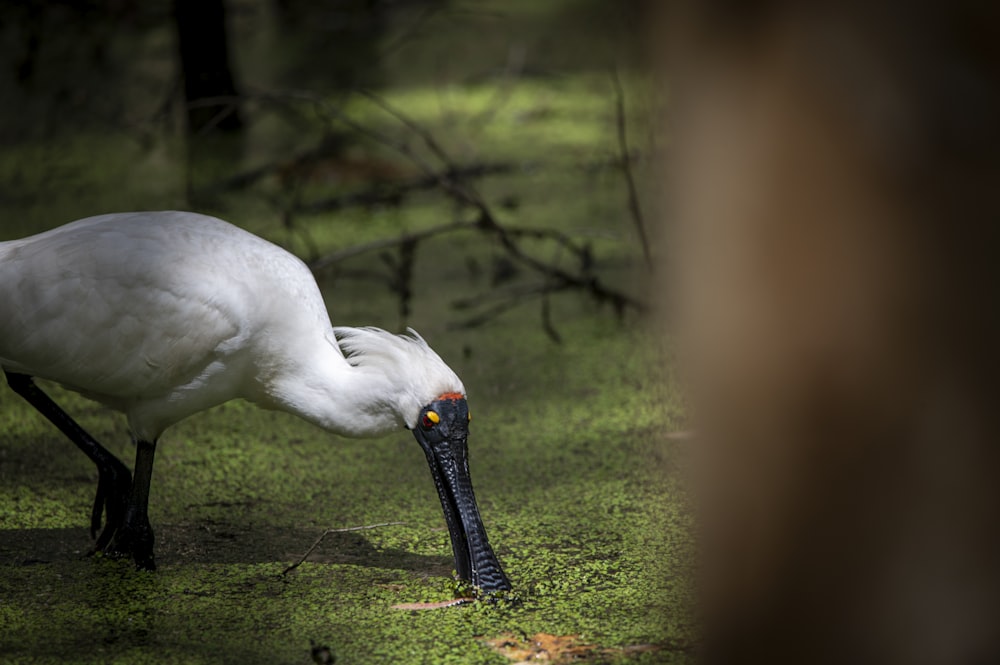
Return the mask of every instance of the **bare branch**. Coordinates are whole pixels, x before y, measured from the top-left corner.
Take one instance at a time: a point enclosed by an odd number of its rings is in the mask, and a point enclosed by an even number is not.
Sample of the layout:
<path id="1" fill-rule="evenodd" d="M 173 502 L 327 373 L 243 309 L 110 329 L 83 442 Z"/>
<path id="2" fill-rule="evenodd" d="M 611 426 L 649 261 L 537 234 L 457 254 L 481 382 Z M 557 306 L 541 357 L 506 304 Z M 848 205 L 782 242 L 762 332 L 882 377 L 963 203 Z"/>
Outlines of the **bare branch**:
<path id="1" fill-rule="evenodd" d="M 443 178 L 457 178 L 461 179 L 514 172 L 516 167 L 509 163 L 488 163 L 463 166 L 445 173 L 438 172 L 386 186 L 380 185 L 358 191 L 297 206 L 295 211 L 313 213 L 337 210 L 359 205 L 398 204 L 406 194 L 416 191 L 431 189 L 438 186 Z"/>
<path id="2" fill-rule="evenodd" d="M 552 284 L 542 283 L 527 284 L 513 285 L 506 288 L 495 289 L 466 298 L 457 299 L 451 302 L 451 307 L 459 311 L 472 309 L 496 301 L 516 301 L 563 289 L 555 288 Z"/>
<path id="3" fill-rule="evenodd" d="M 567 290 L 572 287 L 564 284 L 543 283 L 539 284 L 520 285 L 500 290 L 495 290 L 482 294 L 477 297 L 457 300 L 452 303 L 452 307 L 459 310 L 481 307 L 485 303 L 497 300 L 496 304 L 463 321 L 450 325 L 449 329 L 455 330 L 476 328 L 490 322 L 504 313 L 537 297 L 547 298 L 549 294 Z M 554 341 L 561 342 L 561 337 L 555 332 Z M 553 327 L 551 331 L 545 330 L 551 336 L 555 331 Z M 543 311 L 543 322 L 546 315 Z"/>
<path id="4" fill-rule="evenodd" d="M 465 330 L 479 327 L 489 322 L 526 301 L 511 299 L 498 304 L 491 308 L 485 310 L 476 315 L 465 320 L 455 323 L 449 323 L 446 327 L 450 330 Z"/>
<path id="5" fill-rule="evenodd" d="M 384 111 L 395 118 L 408 129 L 418 136 L 436 157 L 443 163 L 451 166 L 452 162 L 449 156 L 443 149 L 430 132 L 418 124 L 379 96 L 367 90 L 360 90 L 360 94 L 375 104 Z"/>
<path id="6" fill-rule="evenodd" d="M 435 182 L 457 203 L 477 210 L 477 220 L 470 222 L 454 222 L 403 235 L 393 239 L 376 241 L 345 249 L 314 261 L 311 267 L 317 270 L 365 252 L 413 243 L 439 234 L 467 228 L 492 235 L 512 259 L 544 277 L 551 291 L 578 289 L 590 294 L 596 301 L 610 303 L 620 316 L 626 309 L 646 311 L 645 304 L 626 294 L 605 286 L 591 271 L 592 263 L 589 248 L 577 246 L 567 235 L 552 230 L 516 228 L 511 229 L 501 224 L 491 208 L 473 186 L 461 179 L 461 170 L 428 130 L 399 110 L 370 91 L 360 93 L 420 138 L 432 155 L 444 165 L 444 171 L 432 165 L 427 158 L 407 143 L 354 120 L 324 98 L 309 92 L 292 91 L 279 94 L 260 95 L 261 100 L 286 104 L 290 101 L 301 101 L 312 105 L 320 115 L 405 156 L 428 178 Z M 578 258 L 580 272 L 574 272 L 539 259 L 524 250 L 517 240 L 525 237 L 545 238 L 556 242 L 570 250 Z M 648 259 L 648 247 L 644 240 L 643 247 Z M 628 161 L 627 153 L 621 159 Z"/>
<path id="7" fill-rule="evenodd" d="M 381 239 L 352 246 L 326 255 L 309 264 L 311 271 L 317 272 L 348 259 L 371 251 L 388 249 L 422 240 L 437 235 L 443 234 L 462 229 L 472 229 L 476 226 L 474 222 L 457 221 L 432 227 L 419 231 L 403 234 L 393 238 Z"/>
<path id="8" fill-rule="evenodd" d="M 640 241 L 647 267 L 651 269 L 653 265 L 646 231 L 637 190 L 632 171 L 629 155 L 624 97 L 624 94 L 616 65 L 611 70 L 611 76 L 615 93 L 616 125 L 621 169 L 626 181 L 628 194 L 628 206 Z"/>
<path id="9" fill-rule="evenodd" d="M 647 308 L 636 299 L 604 286 L 597 277 L 586 273 L 580 275 L 568 272 L 557 266 L 546 263 L 523 251 L 507 228 L 500 224 L 492 210 L 473 187 L 457 182 L 446 175 L 438 179 L 444 189 L 458 202 L 474 207 L 479 212 L 478 227 L 482 230 L 491 232 L 515 260 L 550 278 L 555 284 L 572 286 L 588 292 L 600 302 L 610 302 L 619 314 L 628 307 L 643 311 Z M 447 173 L 455 172 L 456 166 L 430 133 L 402 112 L 369 92 L 364 95 L 371 100 L 380 99 L 376 104 L 420 136 L 429 149 L 448 167 Z M 402 144 L 387 137 L 385 145 L 394 148 L 410 158 L 429 175 L 437 173 L 406 144 Z M 382 136 L 379 132 L 370 131 L 368 135 L 377 137 Z"/>
<path id="10" fill-rule="evenodd" d="M 551 316 L 550 299 L 546 292 L 542 297 L 541 317 L 543 329 L 552 341 L 558 344 L 562 344 L 562 337 L 556 329 L 552 320 Z"/>

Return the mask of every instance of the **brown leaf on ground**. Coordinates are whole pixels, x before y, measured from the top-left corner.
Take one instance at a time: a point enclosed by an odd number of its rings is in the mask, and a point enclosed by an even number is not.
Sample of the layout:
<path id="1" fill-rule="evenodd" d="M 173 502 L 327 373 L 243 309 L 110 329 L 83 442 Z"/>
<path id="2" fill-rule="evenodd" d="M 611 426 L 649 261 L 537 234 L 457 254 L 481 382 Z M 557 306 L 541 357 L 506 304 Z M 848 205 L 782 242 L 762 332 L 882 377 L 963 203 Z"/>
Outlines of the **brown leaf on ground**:
<path id="1" fill-rule="evenodd" d="M 628 655 L 660 650 L 660 646 L 652 644 L 639 644 L 616 648 L 601 648 L 593 644 L 579 643 L 579 635 L 558 636 L 544 633 L 539 633 L 527 639 L 522 639 L 511 633 L 503 633 L 497 637 L 484 641 L 493 649 L 518 665 L 540 662 L 561 663 L 583 661 L 605 655 L 620 654 Z"/>
<path id="2" fill-rule="evenodd" d="M 402 584 L 384 583 L 386 584 L 376 584 L 375 586 L 379 588 L 385 589 L 390 591 L 394 591 L 398 592 L 406 588 L 406 586 Z"/>
<path id="3" fill-rule="evenodd" d="M 585 658 L 597 649 L 596 645 L 578 644 L 578 635 L 559 636 L 545 633 L 538 633 L 527 640 L 523 640 L 508 632 L 497 637 L 486 641 L 492 648 L 511 660 L 519 663 L 537 661 L 561 662 L 578 659 Z"/>

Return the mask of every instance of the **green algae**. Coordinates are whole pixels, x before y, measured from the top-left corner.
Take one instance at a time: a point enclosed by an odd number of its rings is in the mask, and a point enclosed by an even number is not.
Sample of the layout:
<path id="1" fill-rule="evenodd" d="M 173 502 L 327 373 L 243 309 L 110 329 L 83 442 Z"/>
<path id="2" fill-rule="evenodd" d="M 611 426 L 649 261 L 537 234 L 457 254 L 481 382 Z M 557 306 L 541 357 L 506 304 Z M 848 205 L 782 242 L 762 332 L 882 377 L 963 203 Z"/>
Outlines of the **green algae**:
<path id="1" fill-rule="evenodd" d="M 659 644 L 660 651 L 595 655 L 597 662 L 688 662 L 693 633 L 689 608 L 690 521 L 681 484 L 672 471 L 683 464 L 684 443 L 668 443 L 662 435 L 683 425 L 682 402 L 664 373 L 658 335 L 631 313 L 622 318 L 577 294 L 552 296 L 549 315 L 564 342 L 555 345 L 541 326 L 538 302 L 529 302 L 478 328 L 456 329 L 464 314 L 451 306 L 456 299 L 482 297 L 495 289 L 487 270 L 499 254 L 490 237 L 464 232 L 422 243 L 416 254 L 410 317 L 402 321 L 394 297 L 379 283 L 350 275 L 377 262 L 370 254 L 318 275 L 336 324 L 399 328 L 403 322 L 419 330 L 465 381 L 472 413 L 470 451 L 473 482 L 489 537 L 515 588 L 518 603 L 477 603 L 423 612 L 392 609 L 394 604 L 448 600 L 456 595 L 450 542 L 423 453 L 407 432 L 373 441 L 339 439 L 290 416 L 234 401 L 168 429 L 158 449 L 150 502 L 159 568 L 155 573 L 136 572 L 128 563 L 84 556 L 91 543 L 86 524 L 97 481 L 94 467 L 12 391 L 0 387 L 0 661 L 15 663 L 309 663 L 310 643 L 328 645 L 340 663 L 505 663 L 485 640 L 507 633 L 573 635 L 604 648 Z M 513 161 L 522 167 L 479 184 L 501 222 L 555 229 L 591 246 L 601 280 L 634 291 L 641 282 L 620 172 L 602 166 L 617 156 L 609 81 L 603 72 L 516 81 L 501 93 L 486 83 L 414 82 L 385 92 L 385 97 L 427 127 L 460 162 Z M 185 189 L 177 146 L 146 154 L 127 140 L 86 133 L 53 146 L 23 146 L 0 155 L 0 178 L 17 170 L 30 199 L 3 228 L 4 238 L 32 233 L 87 214 L 123 209 L 176 207 Z M 298 217 L 293 232 L 282 228 L 267 200 L 279 195 L 273 182 L 262 182 L 259 192 L 221 198 L 218 213 L 301 253 L 322 252 L 442 223 L 458 214 L 439 192 L 416 195 L 403 206 Z M 134 452 L 122 417 L 56 386 L 45 387 L 98 440 L 130 465 Z M 380 131 L 402 136 L 399 123 L 355 99 L 343 111 Z M 79 179 L 70 197 L 42 197 L 53 162 Z M 283 575 L 325 529 L 398 521 L 404 523 L 360 532 L 330 534 L 303 565 Z M 545 242 L 524 241 L 526 250 L 546 261 L 559 259 Z M 544 3 L 523 2 L 521 12 L 532 13 Z M 530 284 L 531 276 L 516 273 L 513 284 Z M 378 146 L 366 146 L 374 155 L 391 157 Z M 625 78 L 631 92 L 643 82 Z"/>
<path id="2" fill-rule="evenodd" d="M 455 363 L 464 376 L 475 413 L 470 441 L 474 481 L 491 539 L 515 587 L 519 605 L 479 603 L 428 612 L 394 611 L 392 604 L 453 598 L 450 545 L 422 454 L 406 433 L 380 441 L 342 441 L 290 418 L 234 403 L 181 423 L 163 438 L 150 502 L 160 565 L 155 573 L 137 572 L 127 563 L 81 557 L 88 540 L 82 525 L 94 486 L 87 462 L 9 391 L 0 392 L 2 418 L 23 423 L 16 437 L 2 433 L 3 485 L 23 488 L 17 507 L 3 500 L 4 530 L 0 533 L 0 651 L 9 662 L 196 662 L 307 663 L 310 640 L 330 646 L 341 663 L 400 662 L 505 663 L 483 640 L 501 634 L 572 634 L 605 648 L 641 644 L 681 644 L 690 639 L 683 572 L 687 556 L 688 522 L 680 489 L 651 462 L 655 455 L 673 455 L 661 434 L 674 424 L 662 404 L 646 333 L 610 327 L 611 336 L 593 336 L 594 320 L 563 318 L 568 343 L 558 348 L 530 329 L 508 337 L 480 331 L 441 335 L 446 350 L 449 338 L 474 346 L 474 354 Z M 51 455 L 62 483 L 72 487 L 66 509 L 39 518 L 19 508 L 44 501 L 49 483 L 43 472 L 21 477 L 7 469 L 25 467 L 35 453 Z M 399 519 L 406 524 L 350 534 L 331 534 L 308 562 L 283 577 L 282 570 L 304 552 L 324 527 L 373 523 Z M 687 655 L 670 650 L 625 657 L 630 662 L 667 662 Z M 484 360 L 506 355 L 513 367 Z"/>
<path id="3" fill-rule="evenodd" d="M 160 569 L 154 574 L 140 573 L 124 563 L 82 558 L 89 541 L 84 525 L 95 485 L 94 471 L 83 457 L 9 391 L 0 391 L 0 415 L 17 428 L 0 433 L 0 524 L 0 651 L 9 662 L 181 662 L 306 663 L 310 640 L 330 646 L 341 663 L 402 662 L 505 663 L 483 640 L 503 633 L 580 635 L 582 640 L 608 648 L 644 644 L 685 645 L 691 638 L 686 579 L 689 523 L 681 490 L 657 462 L 681 456 L 661 435 L 678 426 L 679 404 L 665 408 L 649 334 L 616 324 L 606 313 L 585 311 L 570 299 L 557 321 L 567 342 L 555 347 L 537 326 L 508 316 L 487 330 L 448 332 L 435 323 L 432 307 L 419 309 L 414 322 L 465 379 L 474 415 L 470 443 L 473 479 L 488 532 L 521 602 L 515 606 L 481 603 L 428 612 L 393 611 L 395 603 L 444 600 L 454 596 L 450 543 L 422 453 L 407 432 L 378 441 L 341 440 L 289 417 L 236 402 L 199 415 L 167 432 L 160 447 L 150 503 Z M 94 410 L 75 396 L 60 392 L 59 399 L 127 461 L 132 453 L 118 415 Z M 349 534 L 331 534 L 306 563 L 282 578 L 281 571 L 303 553 L 323 529 L 399 520 L 405 524 Z M 670 650 L 619 657 L 630 662 L 683 662 L 687 653 Z"/>

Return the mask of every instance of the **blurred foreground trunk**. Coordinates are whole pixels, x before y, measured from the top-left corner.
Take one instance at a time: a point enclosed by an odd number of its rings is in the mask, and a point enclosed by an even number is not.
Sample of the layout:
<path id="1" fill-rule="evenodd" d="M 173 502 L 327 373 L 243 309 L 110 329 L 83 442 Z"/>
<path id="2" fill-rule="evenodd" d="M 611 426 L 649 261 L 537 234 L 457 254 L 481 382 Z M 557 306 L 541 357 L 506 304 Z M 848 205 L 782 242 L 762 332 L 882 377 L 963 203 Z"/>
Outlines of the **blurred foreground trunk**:
<path id="1" fill-rule="evenodd" d="M 955 2 L 929 10 L 901 3 L 677 2 L 663 28 L 671 96 L 670 233 L 676 256 L 670 278 L 683 358 L 697 420 L 698 494 L 702 559 L 701 591 L 706 663 L 1000 663 L 1000 277 L 1000 13 L 995 5 Z"/>

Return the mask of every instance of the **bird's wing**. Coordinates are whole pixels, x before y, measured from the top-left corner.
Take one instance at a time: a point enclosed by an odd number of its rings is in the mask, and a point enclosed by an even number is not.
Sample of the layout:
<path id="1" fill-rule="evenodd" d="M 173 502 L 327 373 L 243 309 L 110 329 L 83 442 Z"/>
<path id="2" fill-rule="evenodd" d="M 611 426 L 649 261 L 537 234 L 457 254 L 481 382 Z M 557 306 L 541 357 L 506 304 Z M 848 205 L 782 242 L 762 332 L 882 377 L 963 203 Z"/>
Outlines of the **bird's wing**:
<path id="1" fill-rule="evenodd" d="M 217 283 L 225 268 L 209 261 L 200 263 L 191 246 L 156 229 L 122 231 L 121 225 L 70 227 L 65 232 L 46 234 L 4 246 L 0 256 L 0 363 L 7 369 L 51 379 L 106 401 L 137 399 L 175 385 L 198 372 L 240 332 L 240 312 L 233 308 L 232 285 Z"/>

